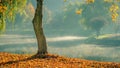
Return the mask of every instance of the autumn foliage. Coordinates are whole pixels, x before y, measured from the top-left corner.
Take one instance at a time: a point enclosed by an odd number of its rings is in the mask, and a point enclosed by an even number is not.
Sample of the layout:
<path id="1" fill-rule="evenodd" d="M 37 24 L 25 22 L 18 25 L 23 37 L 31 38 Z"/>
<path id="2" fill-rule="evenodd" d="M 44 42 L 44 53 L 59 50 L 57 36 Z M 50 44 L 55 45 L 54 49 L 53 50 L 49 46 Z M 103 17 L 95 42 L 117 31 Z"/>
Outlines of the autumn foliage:
<path id="1" fill-rule="evenodd" d="M 118 19 L 118 16 L 119 16 L 119 7 L 120 5 L 119 5 L 120 0 L 103 0 L 104 3 L 106 3 L 106 4 L 110 4 L 110 6 L 109 6 L 109 12 L 110 12 L 111 20 L 114 22 Z M 95 2 L 97 2 L 97 0 L 85 0 L 85 3 L 87 6 L 90 6 L 91 4 L 95 4 Z M 82 12 L 84 12 L 84 9 L 81 9 L 76 11 L 76 14 L 82 14 Z M 104 6 L 104 8 L 106 7 Z M 101 5 L 102 5 L 102 4 Z M 94 8 L 94 7 L 93 8 Z M 108 8 L 108 7 L 107 7 Z M 83 11 L 82 11 L 83 10 Z"/>
<path id="2" fill-rule="evenodd" d="M 70 58 L 62 57 L 57 55 L 53 55 L 49 54 L 47 55 L 42 58 L 36 57 L 34 55 L 34 57 L 31 55 L 25 55 L 15 54 L 5 53 L 1 52 L 0 55 L 0 68 L 120 68 L 120 63 L 109 62 L 105 62 L 91 61 L 85 60 L 74 58 Z"/>

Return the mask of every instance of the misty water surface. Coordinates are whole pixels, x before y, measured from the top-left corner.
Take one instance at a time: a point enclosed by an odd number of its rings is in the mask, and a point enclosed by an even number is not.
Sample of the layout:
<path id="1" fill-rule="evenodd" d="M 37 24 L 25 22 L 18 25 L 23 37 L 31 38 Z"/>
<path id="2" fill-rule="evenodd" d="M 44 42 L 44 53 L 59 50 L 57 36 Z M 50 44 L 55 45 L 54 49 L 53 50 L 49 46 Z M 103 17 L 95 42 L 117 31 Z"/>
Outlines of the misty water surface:
<path id="1" fill-rule="evenodd" d="M 87 38 L 87 37 L 71 36 L 62 36 L 56 37 L 57 36 L 53 37 L 47 37 L 48 48 L 48 52 L 53 54 L 57 54 L 70 57 L 74 57 L 86 59 L 93 60 L 105 61 L 109 61 L 120 62 L 120 47 L 107 47 L 108 46 L 104 45 L 106 47 L 101 46 L 102 45 L 86 44 L 82 43 L 81 41 Z M 9 34 L 4 34 L 6 35 L 2 35 L 0 39 L 0 51 L 5 52 L 17 53 L 21 54 L 25 53 L 34 54 L 37 52 L 37 46 L 35 37 L 32 35 L 26 35 L 14 34 L 16 35 L 12 34 L 13 35 Z"/>

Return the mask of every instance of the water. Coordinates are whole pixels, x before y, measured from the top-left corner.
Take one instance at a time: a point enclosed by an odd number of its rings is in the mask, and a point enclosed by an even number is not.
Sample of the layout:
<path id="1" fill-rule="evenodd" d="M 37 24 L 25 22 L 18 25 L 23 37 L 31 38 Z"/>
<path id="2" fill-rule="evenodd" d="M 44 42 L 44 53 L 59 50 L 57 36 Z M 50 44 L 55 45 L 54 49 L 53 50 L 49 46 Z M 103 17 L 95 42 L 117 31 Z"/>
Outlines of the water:
<path id="1" fill-rule="evenodd" d="M 111 46 L 107 47 L 106 45 L 102 46 L 104 45 L 88 44 L 84 43 L 83 40 L 87 39 L 87 37 L 73 36 L 52 36 L 50 37 L 46 37 L 48 46 L 48 52 L 54 54 L 58 54 L 63 56 L 72 57 L 80 58 L 85 59 L 101 61 L 107 61 L 120 62 L 120 46 L 115 46 L 109 47 Z M 20 54 L 27 53 L 32 54 L 30 53 L 35 53 L 37 52 L 37 48 L 36 39 L 34 35 L 30 35 L 14 34 L 3 34 L 5 35 L 1 35 L 0 40 L 0 51 L 3 52 L 19 53 Z"/>

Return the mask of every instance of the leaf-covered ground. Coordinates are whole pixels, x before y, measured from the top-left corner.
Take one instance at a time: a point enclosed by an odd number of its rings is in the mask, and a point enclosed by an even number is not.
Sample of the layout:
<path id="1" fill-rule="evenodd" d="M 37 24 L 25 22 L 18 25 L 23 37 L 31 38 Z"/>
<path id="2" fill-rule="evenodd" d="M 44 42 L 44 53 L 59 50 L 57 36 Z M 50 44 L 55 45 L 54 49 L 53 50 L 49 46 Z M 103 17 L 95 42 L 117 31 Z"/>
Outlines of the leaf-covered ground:
<path id="1" fill-rule="evenodd" d="M 34 56 L 34 57 L 31 55 L 27 55 L 13 54 L 2 52 L 0 52 L 0 68 L 120 68 L 120 63 L 108 62 L 102 62 L 94 61 L 79 59 L 75 58 L 71 58 L 63 57 L 56 55 L 50 55 L 50 54 L 45 56 L 44 58 L 39 58 Z"/>

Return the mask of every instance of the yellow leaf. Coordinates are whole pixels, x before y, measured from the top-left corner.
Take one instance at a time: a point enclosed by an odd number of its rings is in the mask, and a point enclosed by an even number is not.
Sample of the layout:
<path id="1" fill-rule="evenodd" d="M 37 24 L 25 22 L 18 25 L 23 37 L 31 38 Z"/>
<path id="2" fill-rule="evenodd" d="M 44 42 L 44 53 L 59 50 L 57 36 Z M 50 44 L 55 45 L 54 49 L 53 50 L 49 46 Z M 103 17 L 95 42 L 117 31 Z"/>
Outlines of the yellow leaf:
<path id="1" fill-rule="evenodd" d="M 118 16 L 118 14 L 116 13 L 114 13 L 111 15 L 112 21 L 116 21 L 116 20 Z"/>
<path id="2" fill-rule="evenodd" d="M 76 14 L 81 14 L 82 13 L 82 9 L 78 10 L 77 9 Z"/>
<path id="3" fill-rule="evenodd" d="M 116 12 L 119 8 L 119 6 L 114 4 L 110 7 L 110 11 L 112 12 Z"/>
<path id="4" fill-rule="evenodd" d="M 96 1 L 94 0 L 86 0 L 87 4 L 94 3 Z"/>
<path id="5" fill-rule="evenodd" d="M 67 0 L 64 0 L 65 3 Z"/>
<path id="6" fill-rule="evenodd" d="M 0 11 L 2 8 L 2 6 L 0 6 Z"/>
<path id="7" fill-rule="evenodd" d="M 7 7 L 5 6 L 2 7 L 4 8 L 2 9 L 7 10 Z"/>
<path id="8" fill-rule="evenodd" d="M 104 0 L 104 2 L 108 2 L 106 3 L 112 2 L 112 0 Z"/>

